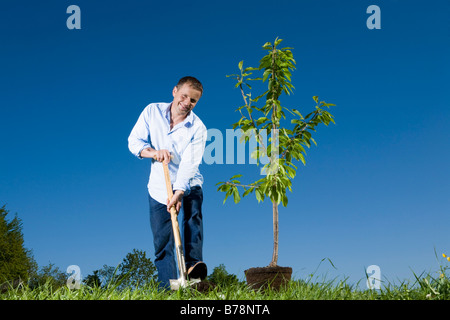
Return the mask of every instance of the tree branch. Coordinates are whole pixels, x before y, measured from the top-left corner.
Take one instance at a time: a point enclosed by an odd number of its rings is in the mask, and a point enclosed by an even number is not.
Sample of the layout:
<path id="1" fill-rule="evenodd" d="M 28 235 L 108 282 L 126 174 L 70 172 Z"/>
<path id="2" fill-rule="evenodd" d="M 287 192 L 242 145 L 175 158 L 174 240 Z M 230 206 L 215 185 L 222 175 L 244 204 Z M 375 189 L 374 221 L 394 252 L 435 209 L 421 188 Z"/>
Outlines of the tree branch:
<path id="1" fill-rule="evenodd" d="M 289 143 L 292 143 L 294 139 L 298 138 L 310 125 L 311 122 L 316 119 L 318 115 L 318 111 L 316 109 L 314 116 L 306 123 L 305 124 L 303 128 L 297 134 L 292 136 L 290 139 Z M 284 158 L 289 151 L 289 150 L 290 149 L 286 148 L 280 157 L 282 159 Z"/>
<path id="2" fill-rule="evenodd" d="M 238 187 L 239 185 L 239 187 L 250 188 L 255 188 L 255 189 L 259 187 L 260 186 L 253 185 L 249 184 L 251 185 L 246 185 L 238 183 L 235 183 L 227 181 L 228 182 L 225 182 L 226 185 L 230 185 Z"/>

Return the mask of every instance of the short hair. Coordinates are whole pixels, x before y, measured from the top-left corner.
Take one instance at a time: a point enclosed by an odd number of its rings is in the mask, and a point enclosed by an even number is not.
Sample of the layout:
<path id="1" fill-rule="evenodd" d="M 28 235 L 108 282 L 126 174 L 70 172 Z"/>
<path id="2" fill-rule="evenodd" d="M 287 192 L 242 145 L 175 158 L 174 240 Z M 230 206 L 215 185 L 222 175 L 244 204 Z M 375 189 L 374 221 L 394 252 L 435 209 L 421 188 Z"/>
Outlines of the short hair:
<path id="1" fill-rule="evenodd" d="M 183 85 L 187 83 L 195 89 L 203 93 L 203 88 L 202 84 L 199 80 L 194 77 L 190 76 L 186 76 L 182 78 L 181 78 L 176 85 L 177 89 L 180 89 Z"/>

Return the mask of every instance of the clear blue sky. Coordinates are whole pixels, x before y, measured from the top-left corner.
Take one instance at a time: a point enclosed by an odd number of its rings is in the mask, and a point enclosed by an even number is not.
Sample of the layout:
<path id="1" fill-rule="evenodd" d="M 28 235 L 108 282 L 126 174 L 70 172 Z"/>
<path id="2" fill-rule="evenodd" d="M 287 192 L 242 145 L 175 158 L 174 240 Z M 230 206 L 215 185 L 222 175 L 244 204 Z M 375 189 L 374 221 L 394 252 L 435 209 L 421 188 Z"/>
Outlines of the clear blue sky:
<path id="1" fill-rule="evenodd" d="M 22 219 L 26 247 L 32 249 L 39 266 L 53 262 L 62 270 L 73 264 L 79 265 L 83 277 L 106 264 L 115 266 L 134 248 L 147 251 L 153 261 L 153 246 L 149 221 L 146 188 L 150 162 L 137 160 L 127 149 L 127 138 L 142 109 L 151 102 L 171 102 L 171 89 L 180 77 L 192 74 L 204 83 L 205 92 L 195 110 L 207 126 L 224 131 L 240 118 L 235 109 L 242 104 L 240 95 L 227 75 L 236 72 L 238 62 L 244 59 L 246 66 L 256 66 L 263 55 L 262 45 L 280 36 L 285 46 L 293 47 L 298 69 L 292 74 L 296 93 L 283 103 L 306 113 L 314 107 L 312 95 L 338 105 L 332 110 L 337 124 L 319 128 L 315 137 L 318 145 L 308 150 L 306 166 L 300 165 L 287 208 L 280 207 L 280 242 L 279 265 L 293 267 L 295 279 L 303 279 L 316 269 L 323 257 L 331 259 L 337 269 L 324 262 L 317 271 L 318 275 L 346 277 L 353 282 L 363 279 L 365 266 L 380 265 L 382 277 L 392 281 L 413 277 L 412 272 L 435 271 L 438 267 L 434 253 L 450 252 L 450 169 L 450 135 L 448 129 L 450 117 L 450 1 L 327 1 L 323 0 L 293 1 L 67 1 L 3 1 L 0 11 L 0 182 L 0 204 Z M 235 174 L 258 171 L 254 165 L 202 165 L 200 169 L 204 176 L 204 258 L 211 270 L 223 262 L 228 271 L 244 278 L 244 269 L 268 265 L 272 252 L 272 216 L 270 203 L 259 204 L 252 196 L 236 205 L 231 201 L 222 206 L 223 194 L 216 192 L 215 184 Z M 81 7 L 81 31 L 66 28 L 67 7 L 72 4 Z M 368 5 L 377 4 L 381 10 L 381 29 L 369 30 L 366 25 Z"/>

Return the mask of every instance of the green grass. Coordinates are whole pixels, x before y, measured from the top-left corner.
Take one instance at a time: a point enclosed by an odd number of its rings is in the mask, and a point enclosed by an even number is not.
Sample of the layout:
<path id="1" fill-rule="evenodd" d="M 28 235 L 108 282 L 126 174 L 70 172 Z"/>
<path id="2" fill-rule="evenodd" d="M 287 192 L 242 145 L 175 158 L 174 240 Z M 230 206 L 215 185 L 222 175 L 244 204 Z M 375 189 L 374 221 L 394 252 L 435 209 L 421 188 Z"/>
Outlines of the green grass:
<path id="1" fill-rule="evenodd" d="M 286 287 L 279 290 L 271 290 L 270 286 L 265 290 L 252 290 L 242 281 L 229 285 L 222 286 L 218 285 L 206 293 L 202 293 L 192 288 L 183 288 L 177 291 L 164 291 L 158 290 L 157 284 L 153 282 L 134 288 L 119 289 L 119 283 L 111 283 L 104 287 L 92 287 L 85 285 L 81 285 L 80 289 L 70 289 L 66 286 L 57 287 L 50 280 L 36 288 L 31 288 L 26 285 L 20 285 L 14 288 L 12 287 L 0 294 L 0 300 L 450 300 L 450 285 L 448 257 L 443 254 L 444 259 L 439 260 L 439 269 L 432 273 L 425 273 L 417 274 L 413 272 L 413 280 L 406 280 L 396 284 L 382 279 L 381 288 L 377 290 L 361 289 L 366 287 L 364 283 L 349 284 L 346 279 L 340 281 L 336 278 L 329 280 L 324 277 L 319 278 L 313 273 L 307 279 L 295 280 L 290 281 Z"/>
<path id="2" fill-rule="evenodd" d="M 206 293 L 201 293 L 193 289 L 181 289 L 177 291 L 160 291 L 155 284 L 150 284 L 133 289 L 118 290 L 116 285 L 110 285 L 105 288 L 94 288 L 84 285 L 79 289 L 70 289 L 66 286 L 54 289 L 49 282 L 34 289 L 24 286 L 10 289 L 0 295 L 0 300 L 189 300 L 315 300 L 450 300 L 450 282 L 448 276 L 433 277 L 428 273 L 426 276 L 420 275 L 414 275 L 415 279 L 413 282 L 403 282 L 397 285 L 388 283 L 382 286 L 380 290 L 360 289 L 358 285 L 350 285 L 344 281 L 329 280 L 319 281 L 306 281 L 300 280 L 290 281 L 288 286 L 277 291 L 269 289 L 262 291 L 255 291 L 250 289 L 243 283 L 236 284 L 223 287 L 217 286 L 212 290 Z"/>

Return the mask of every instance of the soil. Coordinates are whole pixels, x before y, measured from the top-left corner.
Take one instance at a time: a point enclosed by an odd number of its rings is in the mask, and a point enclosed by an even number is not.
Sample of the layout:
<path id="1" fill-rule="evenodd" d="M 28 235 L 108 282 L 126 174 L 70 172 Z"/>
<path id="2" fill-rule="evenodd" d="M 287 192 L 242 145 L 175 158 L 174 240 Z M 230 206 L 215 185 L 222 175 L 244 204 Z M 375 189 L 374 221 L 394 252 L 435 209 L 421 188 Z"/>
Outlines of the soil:
<path id="1" fill-rule="evenodd" d="M 193 288 L 202 293 L 206 293 L 214 289 L 215 285 L 211 282 L 206 280 L 203 280 L 199 282 L 192 285 L 192 289 Z"/>
<path id="2" fill-rule="evenodd" d="M 286 284 L 291 279 L 292 271 L 292 267 L 286 267 L 277 266 L 273 267 L 257 267 L 248 269 L 244 271 L 247 279 L 247 284 L 252 288 L 256 290 L 261 289 L 266 289 L 269 287 L 272 289 L 277 290 Z"/>

